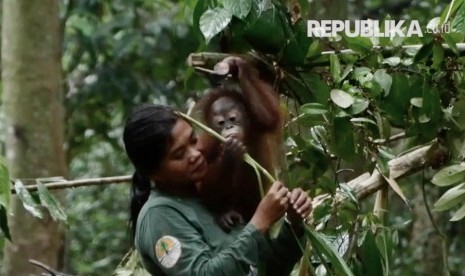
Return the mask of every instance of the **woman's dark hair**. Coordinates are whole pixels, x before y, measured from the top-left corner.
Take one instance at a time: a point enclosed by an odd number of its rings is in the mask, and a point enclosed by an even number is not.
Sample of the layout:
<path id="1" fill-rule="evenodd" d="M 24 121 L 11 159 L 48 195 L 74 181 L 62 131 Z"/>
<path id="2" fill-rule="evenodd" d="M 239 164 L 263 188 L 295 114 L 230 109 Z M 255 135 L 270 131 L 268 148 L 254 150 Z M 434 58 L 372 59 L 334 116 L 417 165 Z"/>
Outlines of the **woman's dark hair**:
<path id="1" fill-rule="evenodd" d="M 130 227 L 132 236 L 134 237 L 138 215 L 143 205 L 147 200 L 150 194 L 151 187 L 150 176 L 160 165 L 167 151 L 171 136 L 171 132 L 178 118 L 172 109 L 168 107 L 159 105 L 147 104 L 136 108 L 127 121 L 124 130 L 123 139 L 126 152 L 136 170 L 132 179 L 132 186 L 130 208 Z"/>

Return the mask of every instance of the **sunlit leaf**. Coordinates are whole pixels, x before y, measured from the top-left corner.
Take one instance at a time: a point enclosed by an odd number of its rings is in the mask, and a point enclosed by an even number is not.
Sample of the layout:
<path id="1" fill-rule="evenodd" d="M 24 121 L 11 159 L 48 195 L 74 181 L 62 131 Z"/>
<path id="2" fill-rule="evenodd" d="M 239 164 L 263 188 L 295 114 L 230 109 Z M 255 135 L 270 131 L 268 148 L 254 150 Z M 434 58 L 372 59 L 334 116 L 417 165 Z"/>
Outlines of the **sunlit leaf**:
<path id="1" fill-rule="evenodd" d="M 349 120 L 353 123 L 368 123 L 372 124 L 376 126 L 377 125 L 375 121 L 372 120 L 367 118 L 360 117 L 358 118 L 353 118 Z"/>
<path id="2" fill-rule="evenodd" d="M 451 166 L 445 167 L 435 174 L 431 180 L 432 183 L 436 185 L 441 187 L 446 186 L 457 184 L 461 182 L 465 181 L 465 166 L 463 165 L 453 165 Z"/>
<path id="3" fill-rule="evenodd" d="M 423 106 L 423 99 L 421 98 L 414 98 L 410 99 L 411 106 L 412 105 L 420 108 Z"/>
<path id="4" fill-rule="evenodd" d="M 204 12 L 200 18 L 200 28 L 207 42 L 211 40 L 215 36 L 219 33 L 228 25 L 232 18 L 232 14 L 228 10 L 220 8 L 213 8 L 215 9 L 210 9 Z"/>
<path id="5" fill-rule="evenodd" d="M 465 204 L 461 206 L 454 214 L 450 220 L 451 221 L 458 221 L 464 218 L 465 216 Z"/>
<path id="6" fill-rule="evenodd" d="M 354 103 L 354 98 L 348 93 L 342 90 L 337 89 L 333 89 L 330 93 L 331 100 L 337 105 L 343 108 L 346 108 L 350 106 Z"/>
<path id="7" fill-rule="evenodd" d="M 43 215 L 40 209 L 40 208 L 33 198 L 29 192 L 20 180 L 16 180 L 14 186 L 16 193 L 16 194 L 21 200 L 25 209 L 34 216 L 39 218 L 43 218 Z"/>
<path id="8" fill-rule="evenodd" d="M 394 67 L 395 66 L 397 66 L 401 61 L 400 57 L 395 56 L 393 57 L 385 58 L 382 63 L 385 64 L 387 64 Z"/>
<path id="9" fill-rule="evenodd" d="M 253 1 L 247 0 L 222 0 L 222 3 L 225 9 L 227 10 L 233 15 L 241 19 L 245 18 L 251 10 Z"/>
<path id="10" fill-rule="evenodd" d="M 388 74 L 387 73 L 385 69 L 379 69 L 375 71 L 373 78 L 374 81 L 377 82 L 384 91 L 384 95 L 388 95 L 389 94 L 392 83 L 392 77 Z"/>

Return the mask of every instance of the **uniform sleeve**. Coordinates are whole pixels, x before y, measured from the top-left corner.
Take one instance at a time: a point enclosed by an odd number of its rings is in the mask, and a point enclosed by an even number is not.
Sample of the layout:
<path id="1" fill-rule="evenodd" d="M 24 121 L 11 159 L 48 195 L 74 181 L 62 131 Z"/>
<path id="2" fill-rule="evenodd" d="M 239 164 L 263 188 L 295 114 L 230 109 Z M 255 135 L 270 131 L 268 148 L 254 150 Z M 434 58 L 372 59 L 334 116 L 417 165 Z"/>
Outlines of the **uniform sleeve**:
<path id="1" fill-rule="evenodd" d="M 267 259 L 270 244 L 266 237 L 258 231 L 253 225 L 249 224 L 242 230 L 231 244 L 216 254 L 213 254 L 213 251 L 205 240 L 202 234 L 187 219 L 184 214 L 173 208 L 168 206 L 159 206 L 148 211 L 142 221 L 139 229 L 141 238 L 139 248 L 142 252 L 146 254 L 168 275 L 209 275 L 247 275 L 251 266 L 257 267 L 259 260 Z M 166 259 L 163 260 L 165 252 L 156 251 L 157 243 L 167 237 L 180 245 L 180 253 L 178 256 L 179 249 L 169 257 L 171 263 L 167 264 Z M 170 247 L 166 250 L 169 254 Z"/>
<path id="2" fill-rule="evenodd" d="M 284 222 L 281 227 L 280 231 L 276 238 L 274 238 L 269 241 L 272 253 L 269 255 L 266 267 L 267 275 L 289 275 L 296 263 L 302 256 L 302 250 L 300 246 L 305 247 L 304 229 L 293 229 L 288 223 Z"/>

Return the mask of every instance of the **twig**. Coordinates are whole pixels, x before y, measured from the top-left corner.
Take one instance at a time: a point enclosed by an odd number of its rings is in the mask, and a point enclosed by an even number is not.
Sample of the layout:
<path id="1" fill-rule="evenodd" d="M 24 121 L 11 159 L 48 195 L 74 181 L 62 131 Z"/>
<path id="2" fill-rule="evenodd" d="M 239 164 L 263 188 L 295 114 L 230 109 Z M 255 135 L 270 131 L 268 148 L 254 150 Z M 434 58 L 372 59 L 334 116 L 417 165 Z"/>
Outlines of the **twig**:
<path id="1" fill-rule="evenodd" d="M 74 188 L 76 187 L 89 186 L 105 184 L 122 183 L 127 183 L 131 181 L 132 177 L 131 175 L 126 175 L 124 176 L 115 176 L 111 177 L 95 178 L 78 180 L 66 181 L 62 181 L 46 183 L 44 185 L 46 188 L 51 190 L 56 189 Z M 38 189 L 38 185 L 25 185 L 25 188 L 29 191 L 35 191 Z M 14 188 L 10 188 L 11 193 L 15 194 L 16 192 Z"/>
<path id="2" fill-rule="evenodd" d="M 71 276 L 68 274 L 66 274 L 55 270 L 49 266 L 42 263 L 36 260 L 30 259 L 29 258 L 29 262 L 43 269 L 48 272 L 49 272 L 49 275 L 54 276 Z"/>
<path id="3" fill-rule="evenodd" d="M 376 139 L 372 142 L 375 144 L 381 145 L 396 141 L 402 139 L 406 137 L 405 131 L 394 135 L 386 139 Z"/>

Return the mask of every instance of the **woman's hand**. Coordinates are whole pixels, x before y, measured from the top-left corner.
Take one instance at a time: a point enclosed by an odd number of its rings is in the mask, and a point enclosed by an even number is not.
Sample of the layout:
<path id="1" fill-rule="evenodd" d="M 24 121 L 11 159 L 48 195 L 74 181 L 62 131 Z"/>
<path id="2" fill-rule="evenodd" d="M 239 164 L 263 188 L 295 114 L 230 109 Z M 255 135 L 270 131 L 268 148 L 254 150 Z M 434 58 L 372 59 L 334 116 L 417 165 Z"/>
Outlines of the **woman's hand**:
<path id="1" fill-rule="evenodd" d="M 283 216 L 288 209 L 289 201 L 291 198 L 291 194 L 288 189 L 284 187 L 283 182 L 275 181 L 267 193 L 260 202 L 250 222 L 252 224 L 261 232 L 263 233 L 267 232 L 272 225 Z"/>
<path id="2" fill-rule="evenodd" d="M 309 215 L 312 210 L 312 203 L 311 199 L 306 192 L 305 192 L 300 188 L 295 188 L 290 194 L 290 202 L 289 207 L 287 211 L 287 218 L 292 225 L 299 225 L 302 221 L 304 219 L 309 216 Z"/>

